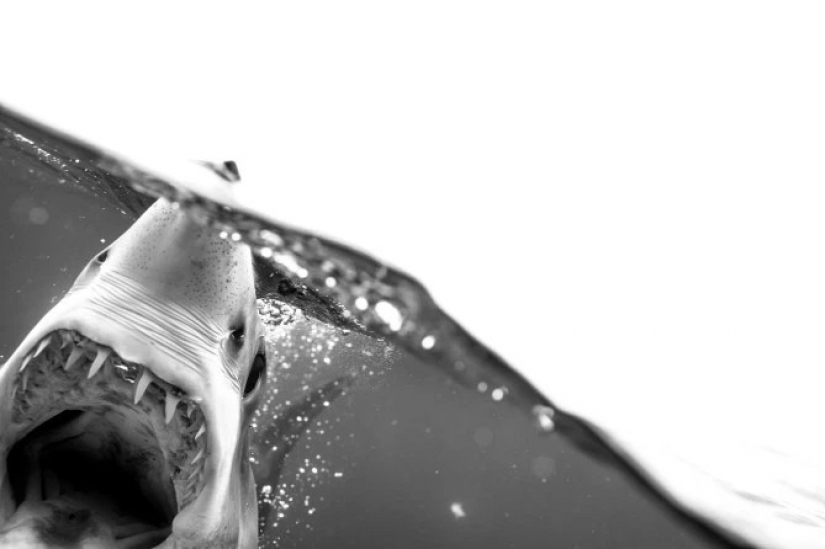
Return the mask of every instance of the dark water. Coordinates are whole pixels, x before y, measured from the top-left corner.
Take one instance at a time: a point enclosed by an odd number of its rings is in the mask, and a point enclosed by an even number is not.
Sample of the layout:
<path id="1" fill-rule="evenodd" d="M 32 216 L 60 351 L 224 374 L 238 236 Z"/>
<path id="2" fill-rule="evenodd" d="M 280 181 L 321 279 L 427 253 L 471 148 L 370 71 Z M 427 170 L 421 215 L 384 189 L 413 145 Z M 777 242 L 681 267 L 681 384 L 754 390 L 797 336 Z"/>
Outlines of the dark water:
<path id="1" fill-rule="evenodd" d="M 0 111 L 0 258 L 0 308 L 0 362 L 4 361 L 34 323 L 60 298 L 88 259 L 127 228 L 158 194 L 167 195 L 229 238 L 247 241 L 259 251 L 260 309 L 268 326 L 271 367 L 267 399 L 254 421 L 253 458 L 259 493 L 262 546 L 331 548 L 412 547 L 706 548 L 738 546 L 668 503 L 601 442 L 586 424 L 556 408 L 438 309 L 417 282 L 355 251 L 283 227 L 265 224 L 134 171 L 98 153 Z M 147 193 L 136 193 L 127 180 Z"/>

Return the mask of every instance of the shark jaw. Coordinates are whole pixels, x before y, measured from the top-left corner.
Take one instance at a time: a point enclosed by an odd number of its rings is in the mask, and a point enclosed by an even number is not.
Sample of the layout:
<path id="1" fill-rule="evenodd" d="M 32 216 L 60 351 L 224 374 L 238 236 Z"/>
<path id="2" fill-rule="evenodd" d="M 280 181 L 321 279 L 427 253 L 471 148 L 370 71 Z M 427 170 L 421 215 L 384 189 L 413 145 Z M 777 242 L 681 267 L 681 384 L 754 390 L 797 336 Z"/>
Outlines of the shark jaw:
<path id="1" fill-rule="evenodd" d="M 24 356 L 11 383 L 11 418 L 3 437 L 1 498 L 5 521 L 0 528 L 0 541 L 20 546 L 30 539 L 39 539 L 49 546 L 71 545 L 81 539 L 89 543 L 92 538 L 106 546 L 142 549 L 157 546 L 171 534 L 173 519 L 194 501 L 203 490 L 205 457 L 208 441 L 206 421 L 199 405 L 179 388 L 169 384 L 146 367 L 123 360 L 112 348 L 97 343 L 75 330 L 52 331 Z"/>
<path id="2" fill-rule="evenodd" d="M 266 358 L 261 321 L 257 310 L 251 250 L 237 243 L 224 240 L 191 219 L 163 198 L 146 211 L 125 234 L 87 264 L 66 296 L 38 322 L 0 370 L 0 547 L 247 548 L 257 547 L 257 495 L 248 456 L 247 432 L 265 386 Z"/>

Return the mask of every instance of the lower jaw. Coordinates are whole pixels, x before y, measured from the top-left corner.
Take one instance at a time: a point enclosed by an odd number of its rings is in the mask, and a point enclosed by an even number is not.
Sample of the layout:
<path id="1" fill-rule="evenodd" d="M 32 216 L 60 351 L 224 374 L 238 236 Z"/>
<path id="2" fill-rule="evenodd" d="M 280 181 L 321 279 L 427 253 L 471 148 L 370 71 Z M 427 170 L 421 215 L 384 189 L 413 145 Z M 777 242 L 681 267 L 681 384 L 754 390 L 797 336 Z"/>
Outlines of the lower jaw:
<path id="1" fill-rule="evenodd" d="M 152 527 L 148 525 L 139 524 L 129 528 L 115 524 L 108 520 L 105 511 L 96 510 L 86 502 L 65 497 L 46 501 L 24 503 L 0 532 L 0 547 L 65 547 L 108 547 L 124 549 L 147 549 L 159 547 L 167 540 L 172 544 L 170 527 Z"/>

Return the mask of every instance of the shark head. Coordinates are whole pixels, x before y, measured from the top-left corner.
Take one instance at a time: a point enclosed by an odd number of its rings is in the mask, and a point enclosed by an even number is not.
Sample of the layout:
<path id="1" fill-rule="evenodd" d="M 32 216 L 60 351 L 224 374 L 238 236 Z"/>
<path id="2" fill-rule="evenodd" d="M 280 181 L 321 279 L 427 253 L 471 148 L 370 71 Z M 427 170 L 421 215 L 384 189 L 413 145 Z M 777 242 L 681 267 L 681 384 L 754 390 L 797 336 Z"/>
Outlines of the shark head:
<path id="1" fill-rule="evenodd" d="M 191 220 L 172 204 L 160 198 L 124 235 L 88 263 L 67 295 L 39 321 L 0 370 L 0 547 L 257 547 L 257 506 L 254 481 L 248 460 L 247 438 L 251 419 L 263 391 L 266 363 L 261 324 L 257 312 L 252 258 L 249 248 L 223 239 Z"/>

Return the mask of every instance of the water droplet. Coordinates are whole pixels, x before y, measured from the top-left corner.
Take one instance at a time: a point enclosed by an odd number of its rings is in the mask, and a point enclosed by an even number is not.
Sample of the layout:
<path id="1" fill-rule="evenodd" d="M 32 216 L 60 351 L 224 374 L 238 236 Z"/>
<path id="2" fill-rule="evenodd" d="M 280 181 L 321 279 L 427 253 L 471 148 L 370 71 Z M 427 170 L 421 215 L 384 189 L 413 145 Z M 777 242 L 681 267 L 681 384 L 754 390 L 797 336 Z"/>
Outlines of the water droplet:
<path id="1" fill-rule="evenodd" d="M 258 231 L 258 238 L 262 240 L 267 242 L 274 247 L 278 248 L 284 245 L 283 239 L 277 234 L 269 230 L 263 230 Z"/>
<path id="2" fill-rule="evenodd" d="M 538 405 L 533 408 L 533 413 L 536 418 L 540 429 L 546 432 L 550 432 L 554 430 L 555 426 L 554 418 L 555 412 L 553 409 L 547 406 Z"/>
<path id="3" fill-rule="evenodd" d="M 488 385 L 487 383 L 482 381 L 483 382 L 479 382 L 477 386 L 478 391 L 483 393 L 487 391 L 488 387 Z"/>
<path id="4" fill-rule="evenodd" d="M 333 277 L 327 277 L 325 280 L 325 285 L 329 288 L 334 288 L 337 284 L 337 280 Z"/>
<path id="5" fill-rule="evenodd" d="M 491 394 L 492 398 L 496 401 L 500 401 L 504 398 L 506 391 L 504 388 L 498 388 L 494 389 Z"/>
<path id="6" fill-rule="evenodd" d="M 436 338 L 432 335 L 428 335 L 421 339 L 421 345 L 425 350 L 429 350 L 433 348 L 436 342 Z"/>
<path id="7" fill-rule="evenodd" d="M 280 253 L 273 256 L 275 261 L 292 273 L 297 275 L 302 278 L 305 278 L 308 274 L 307 270 L 299 264 L 294 256 L 287 254 Z"/>
<path id="8" fill-rule="evenodd" d="M 271 248 L 267 247 L 262 247 L 259 249 L 259 253 L 262 257 L 267 258 L 271 258 L 273 255 L 273 251 Z"/>
<path id="9" fill-rule="evenodd" d="M 365 297 L 362 296 L 355 299 L 355 306 L 358 310 L 364 311 L 369 307 L 369 303 Z"/>
<path id="10" fill-rule="evenodd" d="M 388 326 L 393 331 L 399 331 L 403 323 L 403 318 L 400 311 L 392 304 L 390 302 L 381 300 L 375 306 L 375 312 Z"/>

